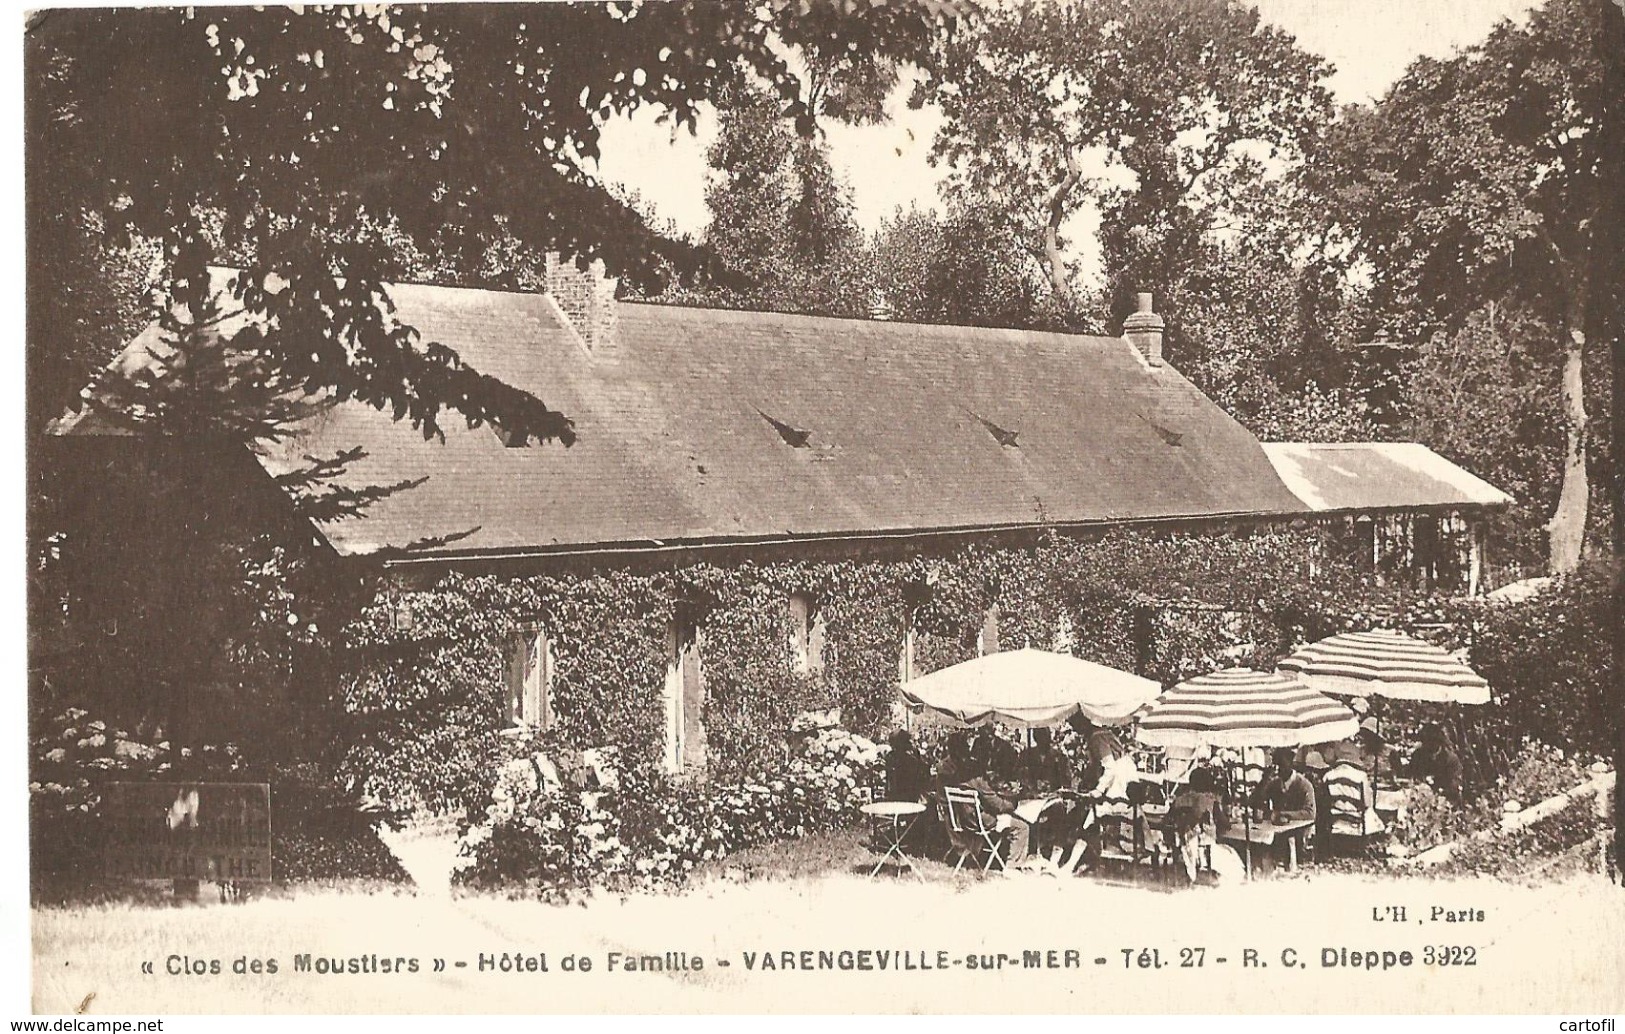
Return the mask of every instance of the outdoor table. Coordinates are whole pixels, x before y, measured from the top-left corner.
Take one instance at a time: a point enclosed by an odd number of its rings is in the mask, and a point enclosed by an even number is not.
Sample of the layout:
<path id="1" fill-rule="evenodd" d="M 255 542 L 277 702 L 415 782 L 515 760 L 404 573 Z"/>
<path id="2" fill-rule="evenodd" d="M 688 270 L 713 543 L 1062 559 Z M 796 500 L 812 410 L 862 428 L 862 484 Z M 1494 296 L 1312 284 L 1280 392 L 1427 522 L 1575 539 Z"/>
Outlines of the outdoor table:
<path id="1" fill-rule="evenodd" d="M 860 810 L 871 818 L 888 820 L 876 823 L 877 830 L 883 838 L 885 849 L 881 857 L 870 874 L 871 878 L 875 877 L 888 861 L 895 857 L 899 863 L 917 876 L 921 875 L 906 854 L 902 850 L 903 843 L 918 818 L 926 809 L 922 803 L 897 801 L 880 801 L 863 805 Z"/>
<path id="2" fill-rule="evenodd" d="M 1273 845 L 1280 836 L 1288 837 L 1289 849 L 1287 867 L 1289 871 L 1297 867 L 1298 834 L 1314 826 L 1316 819 L 1294 820 L 1277 824 L 1266 820 L 1237 821 L 1232 819 L 1231 828 L 1219 836 L 1221 840 L 1240 844 L 1249 876 L 1253 873 L 1252 844 Z"/>
<path id="3" fill-rule="evenodd" d="M 1050 795 L 1042 797 L 1019 800 L 1014 811 L 1015 815 L 1032 825 L 1036 825 L 1043 813 L 1051 807 L 1061 803 L 1065 799 L 1059 796 Z"/>
<path id="4" fill-rule="evenodd" d="M 1401 788 L 1393 788 L 1389 789 L 1376 789 L 1374 795 L 1374 808 L 1381 814 L 1396 815 L 1404 810 L 1405 798 L 1405 791 Z"/>

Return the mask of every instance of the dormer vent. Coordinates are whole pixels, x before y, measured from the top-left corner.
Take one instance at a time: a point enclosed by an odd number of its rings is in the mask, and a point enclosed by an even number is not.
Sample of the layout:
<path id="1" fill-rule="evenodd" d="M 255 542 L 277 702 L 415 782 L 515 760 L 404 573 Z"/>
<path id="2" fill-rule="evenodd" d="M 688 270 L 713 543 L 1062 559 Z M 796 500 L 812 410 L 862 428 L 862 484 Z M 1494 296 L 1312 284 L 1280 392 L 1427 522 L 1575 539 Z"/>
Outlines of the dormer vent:
<path id="1" fill-rule="evenodd" d="M 776 430 L 785 443 L 794 448 L 809 448 L 811 431 L 798 428 L 774 418 L 757 408 L 756 412 Z"/>
<path id="2" fill-rule="evenodd" d="M 1019 448 L 1018 431 L 1006 429 L 970 410 L 965 411 L 975 418 L 1002 447 L 1009 448 Z"/>

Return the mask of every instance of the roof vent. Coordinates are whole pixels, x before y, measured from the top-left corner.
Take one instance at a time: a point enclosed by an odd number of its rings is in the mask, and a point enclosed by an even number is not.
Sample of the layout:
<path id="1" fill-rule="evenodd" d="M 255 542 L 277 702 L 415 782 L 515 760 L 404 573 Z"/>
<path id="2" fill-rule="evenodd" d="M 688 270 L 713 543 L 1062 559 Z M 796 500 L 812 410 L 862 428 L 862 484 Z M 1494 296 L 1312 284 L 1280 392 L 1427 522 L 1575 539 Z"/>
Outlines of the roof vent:
<path id="1" fill-rule="evenodd" d="M 773 427 L 787 444 L 794 448 L 809 448 L 811 430 L 800 429 L 776 419 L 757 408 L 756 412 Z"/>
<path id="2" fill-rule="evenodd" d="M 1162 352 L 1165 323 L 1164 319 L 1153 311 L 1153 293 L 1143 292 L 1137 295 L 1137 311 L 1127 317 L 1123 324 L 1123 337 L 1140 352 L 1149 366 L 1158 368 L 1164 364 Z"/>

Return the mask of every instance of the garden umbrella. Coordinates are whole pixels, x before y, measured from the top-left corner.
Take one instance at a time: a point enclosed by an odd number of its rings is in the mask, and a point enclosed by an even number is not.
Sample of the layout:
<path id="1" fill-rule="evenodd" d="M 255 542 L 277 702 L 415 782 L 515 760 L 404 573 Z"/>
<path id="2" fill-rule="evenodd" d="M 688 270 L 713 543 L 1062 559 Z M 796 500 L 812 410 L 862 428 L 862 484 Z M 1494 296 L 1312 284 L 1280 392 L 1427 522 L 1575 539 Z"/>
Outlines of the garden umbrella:
<path id="1" fill-rule="evenodd" d="M 908 681 L 900 686 L 900 695 L 910 710 L 958 727 L 982 725 L 994 721 L 1020 728 L 1057 726 L 1079 712 L 1098 724 L 1122 724 L 1157 696 L 1161 688 L 1159 683 L 1070 655 L 1030 648 L 988 654 Z"/>
<path id="2" fill-rule="evenodd" d="M 1236 668 L 1198 676 L 1174 686 L 1143 715 L 1136 736 L 1147 745 L 1176 748 L 1225 747 L 1229 748 L 1303 746 L 1332 742 L 1351 737 L 1358 731 L 1358 719 L 1349 708 L 1289 675 Z"/>
<path id="3" fill-rule="evenodd" d="M 1355 696 L 1381 696 L 1396 699 L 1474 704 L 1490 702 L 1489 684 L 1469 666 L 1440 647 L 1396 630 L 1378 630 L 1337 634 L 1300 649 L 1279 663 L 1278 670 L 1295 674 L 1312 687 L 1327 693 Z"/>
<path id="4" fill-rule="evenodd" d="M 1353 736 L 1358 731 L 1358 719 L 1349 708 L 1289 675 L 1237 667 L 1199 676 L 1173 686 L 1140 720 L 1137 737 L 1151 746 L 1194 748 L 1298 747 L 1337 741 Z M 1251 841 L 1251 812 L 1244 808 L 1243 814 Z"/>

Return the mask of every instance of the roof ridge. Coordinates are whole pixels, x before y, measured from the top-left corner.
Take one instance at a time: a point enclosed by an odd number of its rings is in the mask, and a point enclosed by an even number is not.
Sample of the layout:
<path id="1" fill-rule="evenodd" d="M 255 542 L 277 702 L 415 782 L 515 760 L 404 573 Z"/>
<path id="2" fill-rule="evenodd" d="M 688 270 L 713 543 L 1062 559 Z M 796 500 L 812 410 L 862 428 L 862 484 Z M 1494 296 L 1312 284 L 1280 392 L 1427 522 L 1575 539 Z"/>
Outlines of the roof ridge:
<path id="1" fill-rule="evenodd" d="M 648 311 L 667 311 L 726 314 L 742 317 L 757 316 L 772 316 L 831 322 L 853 323 L 861 325 L 918 329 L 966 331 L 1028 337 L 1039 336 L 1052 338 L 1098 342 L 1105 344 L 1122 344 L 1124 339 L 1117 336 L 1033 328 L 971 324 L 925 322 L 797 312 L 777 309 L 736 308 L 665 302 L 646 299 L 617 299 L 617 307 L 632 307 Z"/>

